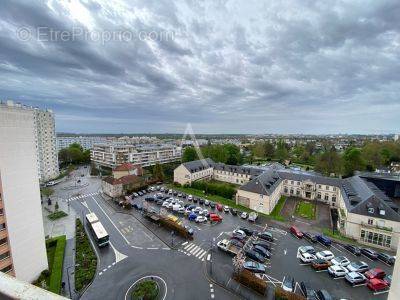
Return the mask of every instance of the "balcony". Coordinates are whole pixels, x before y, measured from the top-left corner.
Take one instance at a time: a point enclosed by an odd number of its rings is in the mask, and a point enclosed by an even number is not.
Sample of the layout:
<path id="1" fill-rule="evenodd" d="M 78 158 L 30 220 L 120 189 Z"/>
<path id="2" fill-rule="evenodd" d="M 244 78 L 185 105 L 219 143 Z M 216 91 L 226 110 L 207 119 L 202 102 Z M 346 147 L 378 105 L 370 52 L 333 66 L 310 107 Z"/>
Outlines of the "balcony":
<path id="1" fill-rule="evenodd" d="M 374 229 L 381 230 L 389 232 L 392 232 L 393 230 L 393 228 L 391 227 L 380 226 L 372 224 L 372 225 L 365 222 L 361 222 L 361 225 L 364 227 Z"/>
<path id="2" fill-rule="evenodd" d="M 316 189 L 315 186 L 311 185 L 306 185 L 302 186 L 302 188 L 304 191 L 308 191 L 312 192 L 317 190 Z"/>

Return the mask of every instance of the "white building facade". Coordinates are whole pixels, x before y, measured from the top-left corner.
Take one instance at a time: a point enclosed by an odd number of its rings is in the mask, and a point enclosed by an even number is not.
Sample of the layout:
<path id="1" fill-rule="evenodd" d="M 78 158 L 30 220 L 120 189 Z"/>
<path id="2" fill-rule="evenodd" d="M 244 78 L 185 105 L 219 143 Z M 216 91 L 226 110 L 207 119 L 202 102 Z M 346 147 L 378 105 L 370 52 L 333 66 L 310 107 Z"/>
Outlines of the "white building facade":
<path id="1" fill-rule="evenodd" d="M 0 105 L 0 271 L 12 275 L 21 280 L 31 282 L 37 278 L 43 270 L 48 268 L 43 225 L 38 174 L 38 156 L 36 134 L 37 130 L 35 116 L 32 109 L 23 109 L 9 105 Z"/>

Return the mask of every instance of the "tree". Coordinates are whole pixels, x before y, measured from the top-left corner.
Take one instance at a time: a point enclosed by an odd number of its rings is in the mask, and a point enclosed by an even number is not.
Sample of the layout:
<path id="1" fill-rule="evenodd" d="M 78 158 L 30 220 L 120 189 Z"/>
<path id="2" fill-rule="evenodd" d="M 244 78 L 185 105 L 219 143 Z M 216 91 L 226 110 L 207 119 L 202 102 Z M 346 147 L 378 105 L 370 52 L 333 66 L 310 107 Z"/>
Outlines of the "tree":
<path id="1" fill-rule="evenodd" d="M 59 151 L 58 156 L 59 161 L 64 163 L 71 162 L 71 156 L 68 148 L 64 148 Z"/>
<path id="2" fill-rule="evenodd" d="M 194 147 L 186 147 L 184 150 L 182 157 L 182 162 L 187 162 L 197 160 L 198 158 L 196 151 Z"/>
<path id="3" fill-rule="evenodd" d="M 56 200 L 55 207 L 55 211 L 58 211 L 59 207 L 59 205 L 57 201 Z"/>
<path id="4" fill-rule="evenodd" d="M 42 197 L 49 197 L 54 194 L 54 190 L 53 189 L 48 187 L 45 187 L 41 189 L 41 193 Z"/>
<path id="5" fill-rule="evenodd" d="M 71 157 L 71 162 L 75 163 L 79 163 L 82 162 L 83 157 L 83 153 L 82 152 L 79 148 L 73 147 L 68 149 Z"/>
<path id="6" fill-rule="evenodd" d="M 337 152 L 336 152 L 334 147 L 331 148 L 331 149 L 323 152 L 317 159 L 316 163 L 315 170 L 324 174 L 325 175 L 330 176 L 333 172 L 333 174 L 337 175 L 341 174 L 342 168 L 342 163 L 341 158 Z"/>
<path id="7" fill-rule="evenodd" d="M 164 173 L 162 165 L 158 163 L 157 162 L 153 168 L 152 175 L 153 173 L 153 178 L 158 181 L 163 181 L 165 176 Z"/>
<path id="8" fill-rule="evenodd" d="M 275 155 L 277 159 L 281 162 L 288 158 L 288 151 L 286 147 L 286 145 L 283 140 L 279 140 L 277 144 L 277 148 L 275 152 Z"/>
<path id="9" fill-rule="evenodd" d="M 82 153 L 83 151 L 83 147 L 78 143 L 73 143 L 69 145 L 69 149 L 79 149 Z"/>
<path id="10" fill-rule="evenodd" d="M 346 149 L 346 150 L 343 155 L 343 159 L 344 175 L 347 176 L 352 176 L 356 170 L 361 171 L 365 169 L 366 165 L 366 164 L 362 156 L 362 153 L 360 149 L 351 147 L 351 148 Z"/>
<path id="11" fill-rule="evenodd" d="M 383 161 L 381 154 L 381 148 L 379 142 L 367 142 L 362 149 L 362 153 L 365 160 L 366 161 L 367 169 L 371 171 L 375 170 L 378 167 L 382 165 Z"/>

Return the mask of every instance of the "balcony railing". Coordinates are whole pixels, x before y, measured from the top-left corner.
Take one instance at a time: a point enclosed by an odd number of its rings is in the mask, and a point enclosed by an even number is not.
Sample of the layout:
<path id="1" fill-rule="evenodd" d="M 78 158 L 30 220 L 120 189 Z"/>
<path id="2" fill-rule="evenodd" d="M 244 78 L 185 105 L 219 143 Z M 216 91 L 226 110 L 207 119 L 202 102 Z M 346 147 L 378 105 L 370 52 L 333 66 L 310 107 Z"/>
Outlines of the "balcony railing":
<path id="1" fill-rule="evenodd" d="M 392 227 L 378 226 L 380 225 L 369 224 L 365 222 L 361 222 L 361 225 L 368 228 L 382 230 L 390 232 L 394 231 Z"/>

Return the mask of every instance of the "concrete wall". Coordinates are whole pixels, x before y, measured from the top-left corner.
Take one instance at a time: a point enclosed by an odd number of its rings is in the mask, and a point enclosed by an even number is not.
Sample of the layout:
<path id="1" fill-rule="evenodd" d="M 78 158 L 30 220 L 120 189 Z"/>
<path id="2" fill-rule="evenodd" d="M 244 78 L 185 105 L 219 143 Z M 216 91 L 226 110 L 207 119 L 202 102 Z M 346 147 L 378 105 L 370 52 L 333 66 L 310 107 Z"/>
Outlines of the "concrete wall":
<path id="1" fill-rule="evenodd" d="M 37 160 L 34 136 L 35 136 L 34 121 L 32 111 L 0 107 L 0 168 L 3 194 L 4 210 L 6 218 L 11 253 L 15 275 L 18 279 L 30 282 L 37 278 L 43 270 L 48 268 L 41 207 Z"/>

